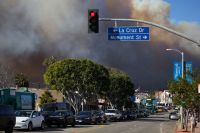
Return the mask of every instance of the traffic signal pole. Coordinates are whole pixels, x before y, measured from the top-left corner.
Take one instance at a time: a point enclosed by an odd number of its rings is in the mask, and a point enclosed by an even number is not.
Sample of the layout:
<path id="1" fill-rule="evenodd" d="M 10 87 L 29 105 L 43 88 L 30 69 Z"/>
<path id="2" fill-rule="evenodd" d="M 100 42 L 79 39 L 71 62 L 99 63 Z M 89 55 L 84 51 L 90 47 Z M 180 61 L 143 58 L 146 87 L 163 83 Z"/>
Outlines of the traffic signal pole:
<path id="1" fill-rule="evenodd" d="M 134 22 L 143 23 L 149 25 L 154 26 L 156 27 L 164 30 L 174 34 L 178 36 L 194 43 L 197 44 L 198 48 L 200 46 L 200 42 L 196 40 L 195 40 L 192 38 L 185 35 L 174 30 L 164 26 L 151 22 L 142 20 L 134 19 L 117 18 L 99 18 L 99 21 L 114 21 L 115 23 L 115 25 L 117 25 L 116 23 L 117 21 L 121 22 L 119 21 L 124 22 Z"/>

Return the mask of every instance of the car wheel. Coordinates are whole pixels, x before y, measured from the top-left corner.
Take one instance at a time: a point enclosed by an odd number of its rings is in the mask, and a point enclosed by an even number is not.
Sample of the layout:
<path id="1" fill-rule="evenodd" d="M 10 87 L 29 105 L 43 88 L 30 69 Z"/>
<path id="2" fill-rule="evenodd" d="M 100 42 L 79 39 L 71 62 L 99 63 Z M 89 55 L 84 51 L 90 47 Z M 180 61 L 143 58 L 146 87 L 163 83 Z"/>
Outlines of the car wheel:
<path id="1" fill-rule="evenodd" d="M 75 126 L 75 122 L 74 121 L 71 125 L 73 128 Z"/>
<path id="2" fill-rule="evenodd" d="M 63 124 L 63 128 L 64 126 L 66 129 L 67 125 L 67 120 L 64 120 Z"/>
<path id="3" fill-rule="evenodd" d="M 13 129 L 11 128 L 9 128 L 5 130 L 5 133 L 13 133 Z"/>
<path id="4" fill-rule="evenodd" d="M 28 131 L 32 131 L 33 126 L 31 122 L 29 122 L 28 127 Z"/>
<path id="5" fill-rule="evenodd" d="M 14 125 L 13 124 L 9 124 L 9 125 L 5 131 L 5 133 L 13 133 L 13 129 Z"/>
<path id="6" fill-rule="evenodd" d="M 47 124 L 48 127 L 51 127 L 51 124 Z"/>
<path id="7" fill-rule="evenodd" d="M 44 121 L 42 121 L 40 129 L 43 130 L 45 128 L 45 124 Z"/>

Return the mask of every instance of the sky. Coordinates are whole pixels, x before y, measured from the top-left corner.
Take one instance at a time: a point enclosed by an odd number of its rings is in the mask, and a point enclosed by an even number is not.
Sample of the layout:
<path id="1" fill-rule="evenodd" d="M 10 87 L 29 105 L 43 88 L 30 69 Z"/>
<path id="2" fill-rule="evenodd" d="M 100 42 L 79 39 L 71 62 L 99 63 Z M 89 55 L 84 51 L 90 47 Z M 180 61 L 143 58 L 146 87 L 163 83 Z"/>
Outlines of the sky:
<path id="1" fill-rule="evenodd" d="M 188 21 L 200 23 L 200 1 L 198 0 L 165 0 L 170 3 L 171 8 L 170 15 L 171 19 L 176 22 L 183 21 Z"/>
<path id="2" fill-rule="evenodd" d="M 100 17 L 127 18 L 141 19 L 159 24 L 170 28 L 188 36 L 196 40 L 200 40 L 200 29 L 199 0 L 0 0 L 0 65 L 4 65 L 10 67 L 13 73 L 23 73 L 28 77 L 30 84 L 43 83 L 43 75 L 46 69 L 42 64 L 45 58 L 53 56 L 58 59 L 69 58 L 87 58 L 97 63 L 102 64 L 108 67 L 113 67 L 125 72 L 128 74 L 135 85 L 145 89 L 166 89 L 167 83 L 173 76 L 173 62 L 181 59 L 180 55 L 171 51 L 166 51 L 167 48 L 175 48 L 184 52 L 185 56 L 185 60 L 193 62 L 194 68 L 200 69 L 200 49 L 193 43 L 160 29 L 150 26 L 151 32 L 151 40 L 148 42 L 130 42 L 108 41 L 107 36 L 107 28 L 113 26 L 114 22 L 100 22 L 99 34 L 88 34 L 88 9 L 95 8 L 99 9 Z M 119 22 L 118 26 L 149 26 L 143 24 L 133 23 Z"/>

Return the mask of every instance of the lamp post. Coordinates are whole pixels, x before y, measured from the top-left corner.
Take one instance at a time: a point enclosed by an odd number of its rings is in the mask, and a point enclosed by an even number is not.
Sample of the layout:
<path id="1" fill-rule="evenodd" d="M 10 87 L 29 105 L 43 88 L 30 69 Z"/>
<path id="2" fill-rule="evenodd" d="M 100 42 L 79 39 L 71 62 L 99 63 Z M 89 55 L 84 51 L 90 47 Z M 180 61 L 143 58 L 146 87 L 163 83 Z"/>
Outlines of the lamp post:
<path id="1" fill-rule="evenodd" d="M 182 62 L 181 60 L 182 64 L 182 78 L 184 78 L 184 52 L 179 51 L 181 50 L 175 49 L 165 49 L 168 51 L 174 51 L 180 54 L 181 54 L 182 58 Z"/>
<path id="2" fill-rule="evenodd" d="M 181 59 L 182 65 L 182 80 L 184 77 L 184 52 L 179 51 L 181 50 L 175 49 L 165 49 L 168 51 L 174 51 L 180 54 L 181 54 L 182 60 Z M 181 121 L 181 127 L 183 130 L 183 108 L 181 105 L 180 109 Z"/>

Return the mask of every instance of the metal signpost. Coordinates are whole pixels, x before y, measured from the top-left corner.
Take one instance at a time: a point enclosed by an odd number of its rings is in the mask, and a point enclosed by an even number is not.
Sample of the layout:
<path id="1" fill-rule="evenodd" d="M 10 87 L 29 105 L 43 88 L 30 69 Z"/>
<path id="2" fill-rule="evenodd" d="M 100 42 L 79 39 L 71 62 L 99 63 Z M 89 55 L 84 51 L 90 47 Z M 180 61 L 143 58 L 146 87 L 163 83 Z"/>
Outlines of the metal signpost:
<path id="1" fill-rule="evenodd" d="M 127 26 L 119 26 L 117 27 L 109 27 L 108 30 L 108 40 L 112 40 L 129 41 L 149 41 L 150 39 L 149 27 L 143 27 Z"/>

